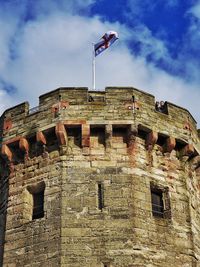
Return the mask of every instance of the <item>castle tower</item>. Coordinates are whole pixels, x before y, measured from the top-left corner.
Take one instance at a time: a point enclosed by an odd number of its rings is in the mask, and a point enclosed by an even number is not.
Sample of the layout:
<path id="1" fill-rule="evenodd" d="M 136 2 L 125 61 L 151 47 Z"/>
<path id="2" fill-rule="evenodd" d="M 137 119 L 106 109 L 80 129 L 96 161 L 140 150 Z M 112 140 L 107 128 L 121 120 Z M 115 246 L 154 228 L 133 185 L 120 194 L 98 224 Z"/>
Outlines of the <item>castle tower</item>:
<path id="1" fill-rule="evenodd" d="M 187 110 L 165 101 L 163 110 L 156 110 L 154 96 L 133 88 L 109 88 L 102 92 L 89 91 L 85 88 L 60 88 L 39 97 L 39 106 L 33 110 L 29 110 L 29 103 L 24 103 L 4 111 L 0 121 L 1 151 L 0 162 L 0 266 L 7 267 L 57 266 L 66 267 L 177 267 L 200 267 L 200 144 L 195 120 Z"/>

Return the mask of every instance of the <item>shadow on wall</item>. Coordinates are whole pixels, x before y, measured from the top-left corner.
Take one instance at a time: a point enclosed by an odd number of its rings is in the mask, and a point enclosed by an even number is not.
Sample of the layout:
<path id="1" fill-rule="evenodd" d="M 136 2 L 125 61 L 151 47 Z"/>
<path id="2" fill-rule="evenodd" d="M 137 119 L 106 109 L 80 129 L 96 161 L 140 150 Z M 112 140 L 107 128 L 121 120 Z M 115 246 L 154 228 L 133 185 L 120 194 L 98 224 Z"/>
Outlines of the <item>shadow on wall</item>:
<path id="1" fill-rule="evenodd" d="M 0 266 L 3 266 L 3 256 L 4 252 L 5 236 L 6 223 L 7 211 L 8 200 L 9 190 L 9 185 L 8 181 L 10 173 L 8 164 L 6 162 L 3 158 L 0 158 Z"/>

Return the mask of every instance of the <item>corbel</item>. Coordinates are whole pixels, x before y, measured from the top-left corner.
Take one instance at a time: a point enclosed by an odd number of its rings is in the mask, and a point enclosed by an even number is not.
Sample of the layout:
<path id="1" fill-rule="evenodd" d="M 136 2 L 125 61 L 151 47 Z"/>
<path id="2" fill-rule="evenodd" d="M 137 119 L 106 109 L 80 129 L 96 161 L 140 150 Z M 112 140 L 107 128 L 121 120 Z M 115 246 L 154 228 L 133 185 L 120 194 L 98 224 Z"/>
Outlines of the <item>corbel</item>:
<path id="1" fill-rule="evenodd" d="M 154 131 L 152 131 L 148 133 L 146 137 L 146 140 L 145 145 L 147 150 L 149 150 L 153 149 L 153 148 L 156 143 L 158 139 L 158 133 Z"/>
<path id="2" fill-rule="evenodd" d="M 61 145 L 67 145 L 68 141 L 67 134 L 64 124 L 61 122 L 60 122 L 56 124 L 55 132 L 59 143 Z"/>
<path id="3" fill-rule="evenodd" d="M 170 136 L 170 137 L 167 138 L 165 144 L 163 146 L 163 153 L 167 152 L 171 153 L 171 151 L 175 148 L 176 144 L 176 140 L 175 138 Z"/>
<path id="4" fill-rule="evenodd" d="M 41 144 L 42 145 L 46 145 L 47 141 L 46 143 L 46 138 L 44 134 L 42 134 L 44 133 L 40 131 L 36 133 L 36 139 L 37 143 Z"/>
<path id="5" fill-rule="evenodd" d="M 19 141 L 19 146 L 20 150 L 22 150 L 25 154 L 25 158 L 28 159 L 29 155 L 28 157 L 29 153 L 29 144 L 26 138 L 22 137 L 21 137 Z"/>
<path id="6" fill-rule="evenodd" d="M 13 156 L 13 155 L 9 147 L 5 144 L 3 144 L 1 148 L 1 154 L 6 157 L 9 162 L 12 162 Z"/>

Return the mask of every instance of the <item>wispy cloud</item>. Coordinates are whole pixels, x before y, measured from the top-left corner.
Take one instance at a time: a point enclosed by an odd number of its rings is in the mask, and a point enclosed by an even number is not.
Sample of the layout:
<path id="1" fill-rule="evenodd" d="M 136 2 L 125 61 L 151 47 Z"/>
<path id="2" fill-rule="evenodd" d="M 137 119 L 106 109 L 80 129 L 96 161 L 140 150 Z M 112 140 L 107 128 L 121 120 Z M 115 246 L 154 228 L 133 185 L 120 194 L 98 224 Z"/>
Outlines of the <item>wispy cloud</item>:
<path id="1" fill-rule="evenodd" d="M 196 2 L 188 11 L 188 13 L 194 14 L 193 15 L 193 16 L 200 20 L 200 1 L 199 0 L 197 1 Z"/>
<path id="2" fill-rule="evenodd" d="M 163 59 L 167 61 L 170 57 L 167 47 L 164 41 L 153 36 L 152 32 L 148 27 L 143 24 L 141 24 L 134 27 L 131 32 L 131 37 L 134 42 L 140 44 L 140 49 L 139 54 L 144 57 L 147 58 L 147 57 L 151 57 L 153 61 L 157 61 L 161 59 Z"/>

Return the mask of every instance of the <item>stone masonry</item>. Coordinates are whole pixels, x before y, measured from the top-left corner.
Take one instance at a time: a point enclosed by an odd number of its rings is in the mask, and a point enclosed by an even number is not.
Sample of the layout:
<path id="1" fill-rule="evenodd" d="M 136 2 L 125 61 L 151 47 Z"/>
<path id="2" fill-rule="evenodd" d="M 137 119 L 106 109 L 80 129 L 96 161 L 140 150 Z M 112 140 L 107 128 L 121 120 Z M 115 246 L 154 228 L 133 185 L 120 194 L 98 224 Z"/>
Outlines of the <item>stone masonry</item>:
<path id="1" fill-rule="evenodd" d="M 154 96 L 131 87 L 108 87 L 103 91 L 90 91 L 86 88 L 60 88 L 39 97 L 39 106 L 33 110 L 29 110 L 29 104 L 26 102 L 5 111 L 2 115 L 0 121 L 0 266 L 7 267 L 56 266 L 69 267 L 200 267 L 200 142 L 195 120 L 188 111 L 169 102 L 165 102 L 165 113 L 156 111 Z"/>

